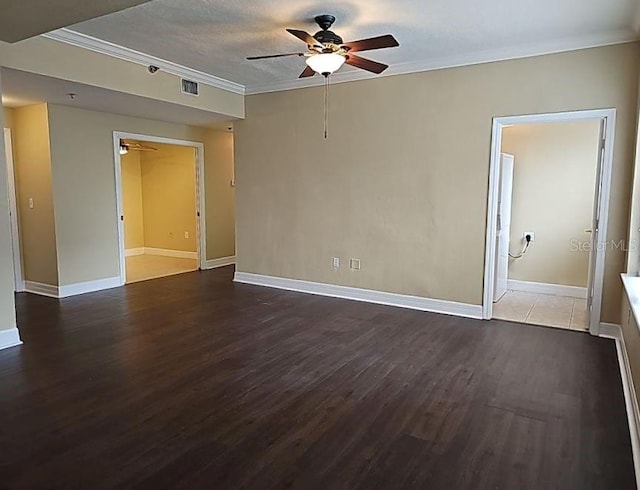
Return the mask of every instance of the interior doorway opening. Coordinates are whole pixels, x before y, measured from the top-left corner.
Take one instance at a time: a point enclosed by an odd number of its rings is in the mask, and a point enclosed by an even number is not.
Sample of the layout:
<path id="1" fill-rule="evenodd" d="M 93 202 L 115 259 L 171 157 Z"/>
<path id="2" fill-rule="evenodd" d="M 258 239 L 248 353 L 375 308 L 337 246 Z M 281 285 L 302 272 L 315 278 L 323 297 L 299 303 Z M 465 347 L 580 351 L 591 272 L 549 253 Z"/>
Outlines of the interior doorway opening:
<path id="1" fill-rule="evenodd" d="M 606 247 L 606 236 L 615 122 L 615 109 L 499 118 L 494 120 L 487 228 L 483 313 L 485 319 L 495 318 L 547 326 L 589 331 L 596 336 L 599 332 Z"/>
<path id="2" fill-rule="evenodd" d="M 204 230 L 203 151 L 203 144 L 193 142 L 121 133 L 114 133 L 114 147 L 116 166 L 121 282 L 125 284 L 193 271 L 203 268 L 206 243 Z"/>

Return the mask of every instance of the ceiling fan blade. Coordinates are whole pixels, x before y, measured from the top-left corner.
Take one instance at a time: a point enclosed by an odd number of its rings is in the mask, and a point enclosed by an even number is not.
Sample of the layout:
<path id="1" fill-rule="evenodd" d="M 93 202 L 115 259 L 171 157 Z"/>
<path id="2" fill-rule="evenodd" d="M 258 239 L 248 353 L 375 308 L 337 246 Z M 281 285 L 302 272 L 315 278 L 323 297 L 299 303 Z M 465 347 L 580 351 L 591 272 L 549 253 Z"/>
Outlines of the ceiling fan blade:
<path id="1" fill-rule="evenodd" d="M 370 60 L 351 54 L 347 54 L 345 63 L 352 66 L 374 73 L 379 74 L 386 70 L 389 66 L 384 64 Z"/>
<path id="2" fill-rule="evenodd" d="M 299 78 L 303 78 L 310 77 L 315 75 L 315 71 L 310 67 L 308 65 L 300 75 Z"/>
<path id="3" fill-rule="evenodd" d="M 128 150 L 137 151 L 157 151 L 158 149 L 157 148 L 146 145 L 136 142 L 132 142 L 121 139 L 120 142 L 120 146 L 126 147 Z"/>
<path id="4" fill-rule="evenodd" d="M 155 151 L 159 150 L 157 148 L 140 145 L 126 145 L 129 150 L 134 151 Z"/>
<path id="5" fill-rule="evenodd" d="M 322 49 L 325 47 L 315 39 L 315 38 L 305 31 L 293 29 L 286 29 L 286 31 L 293 35 L 307 44 L 307 45 Z"/>
<path id="6" fill-rule="evenodd" d="M 304 56 L 305 53 L 289 53 L 285 54 L 278 54 L 272 55 L 258 56 L 254 56 L 248 57 L 245 59 L 250 60 L 259 60 L 264 59 L 277 58 L 295 56 Z"/>
<path id="7" fill-rule="evenodd" d="M 380 36 L 351 42 L 343 44 L 342 47 L 348 48 L 350 52 L 355 52 L 387 48 L 400 46 L 398 42 L 392 35 L 384 35 Z"/>

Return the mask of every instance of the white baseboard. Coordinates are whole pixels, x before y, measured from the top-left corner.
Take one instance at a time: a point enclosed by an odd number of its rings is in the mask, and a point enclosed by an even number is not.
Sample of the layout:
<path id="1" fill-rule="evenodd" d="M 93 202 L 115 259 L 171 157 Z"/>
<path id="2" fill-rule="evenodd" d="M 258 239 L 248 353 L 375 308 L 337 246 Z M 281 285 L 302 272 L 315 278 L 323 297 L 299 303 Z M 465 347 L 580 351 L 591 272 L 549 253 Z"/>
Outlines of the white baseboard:
<path id="1" fill-rule="evenodd" d="M 206 260 L 204 267 L 205 270 L 232 265 L 236 263 L 236 256 L 223 257 L 222 258 L 212 259 Z"/>
<path id="2" fill-rule="evenodd" d="M 572 297 L 582 299 L 586 299 L 587 295 L 587 288 L 572 286 L 567 286 L 554 284 L 515 280 L 509 279 L 507 283 L 507 288 L 510 290 L 554 295 Z"/>
<path id="3" fill-rule="evenodd" d="M 615 340 L 618 360 L 622 381 L 627 415 L 631 441 L 634 466 L 636 478 L 636 486 L 640 489 L 640 412 L 637 399 L 624 337 L 620 326 L 612 324 L 602 323 L 600 330 L 600 337 L 610 338 Z"/>
<path id="4" fill-rule="evenodd" d="M 125 249 L 125 257 L 142 255 L 146 252 L 144 247 L 141 247 L 137 248 Z"/>
<path id="5" fill-rule="evenodd" d="M 121 280 L 119 276 L 114 277 L 79 283 L 61 286 L 58 289 L 58 297 L 63 298 L 109 289 L 122 286 Z"/>
<path id="6" fill-rule="evenodd" d="M 255 274 L 242 272 L 235 272 L 234 282 L 270 287 L 312 294 L 346 299 L 386 305 L 457 316 L 482 319 L 482 306 L 414 296 L 342 286 Z"/>
<path id="7" fill-rule="evenodd" d="M 25 283 L 25 292 L 31 293 L 54 298 L 58 298 L 59 294 L 58 287 L 53 285 L 46 284 L 27 280 Z"/>
<path id="8" fill-rule="evenodd" d="M 92 281 L 60 286 L 56 286 L 30 281 L 25 281 L 25 291 L 29 293 L 55 298 L 62 298 L 109 289 L 122 286 L 121 277 L 113 277 L 109 278 Z"/>
<path id="9" fill-rule="evenodd" d="M 22 344 L 20 337 L 19 332 L 17 328 L 12 328 L 5 330 L 0 330 L 0 350 Z"/>
<path id="10" fill-rule="evenodd" d="M 191 259 L 198 260 L 198 252 L 192 252 L 173 250 L 156 248 L 148 247 L 144 247 L 144 255 L 150 255 L 163 256 L 177 258 Z"/>

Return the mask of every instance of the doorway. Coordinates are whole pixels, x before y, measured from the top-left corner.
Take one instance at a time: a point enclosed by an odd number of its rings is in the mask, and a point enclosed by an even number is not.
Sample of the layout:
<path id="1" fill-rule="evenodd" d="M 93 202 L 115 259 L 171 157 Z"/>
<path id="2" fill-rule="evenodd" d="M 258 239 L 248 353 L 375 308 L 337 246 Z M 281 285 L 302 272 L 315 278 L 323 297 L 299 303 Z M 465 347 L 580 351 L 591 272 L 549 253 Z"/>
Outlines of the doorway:
<path id="1" fill-rule="evenodd" d="M 589 331 L 595 335 L 599 334 L 606 246 L 606 237 L 615 123 L 615 109 L 499 118 L 494 119 L 489 190 L 483 307 L 484 319 L 497 318 L 534 324 Z"/>
<path id="2" fill-rule="evenodd" d="M 19 230 L 19 223 L 17 197 L 13 153 L 12 136 L 10 128 L 4 128 L 4 139 L 6 163 L 7 190 L 9 205 L 9 212 L 11 228 L 11 236 L 14 271 L 14 288 L 15 292 L 21 292 L 25 290 L 25 285 L 23 275 L 21 248 Z"/>
<path id="3" fill-rule="evenodd" d="M 114 146 L 117 188 L 118 224 L 120 255 L 120 273 L 122 284 L 131 283 L 193 271 L 202 268 L 206 243 L 204 229 L 203 145 L 195 142 L 116 132 L 114 136 Z"/>

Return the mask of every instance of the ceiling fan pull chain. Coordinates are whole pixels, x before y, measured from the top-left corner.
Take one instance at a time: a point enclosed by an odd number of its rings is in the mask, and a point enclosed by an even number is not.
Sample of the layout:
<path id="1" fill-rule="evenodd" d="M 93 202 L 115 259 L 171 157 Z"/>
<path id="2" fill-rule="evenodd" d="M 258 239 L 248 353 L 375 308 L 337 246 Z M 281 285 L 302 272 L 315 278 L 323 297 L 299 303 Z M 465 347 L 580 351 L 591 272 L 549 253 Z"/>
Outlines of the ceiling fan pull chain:
<path id="1" fill-rule="evenodd" d="M 329 92 L 329 78 L 327 75 L 325 78 L 325 83 L 324 106 L 324 139 L 328 139 L 328 104 L 329 100 L 328 99 L 329 95 L 328 90 Z"/>

